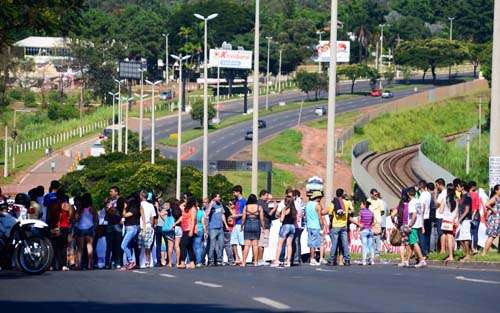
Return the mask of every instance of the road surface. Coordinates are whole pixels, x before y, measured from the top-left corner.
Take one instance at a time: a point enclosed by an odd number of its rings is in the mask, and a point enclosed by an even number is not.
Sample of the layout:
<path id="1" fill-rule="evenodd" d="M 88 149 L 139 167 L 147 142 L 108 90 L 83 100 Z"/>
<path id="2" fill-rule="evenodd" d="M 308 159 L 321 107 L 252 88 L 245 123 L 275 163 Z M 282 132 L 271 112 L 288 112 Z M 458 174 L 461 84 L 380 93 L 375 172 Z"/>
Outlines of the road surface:
<path id="1" fill-rule="evenodd" d="M 0 304 L 2 311 L 8 313 L 51 313 L 56 312 L 93 313 L 184 312 L 214 313 L 235 312 L 391 312 L 469 312 L 494 313 L 498 312 L 497 300 L 500 289 L 500 271 L 461 270 L 437 268 L 414 269 L 397 267 L 393 265 L 377 265 L 370 267 L 353 266 L 349 267 L 323 267 L 315 268 L 304 265 L 287 269 L 264 267 L 243 269 L 232 267 L 204 268 L 190 271 L 159 269 L 145 269 L 129 272 L 122 272 L 106 270 L 75 272 L 49 272 L 43 275 L 30 277 L 15 273 L 0 273 Z"/>

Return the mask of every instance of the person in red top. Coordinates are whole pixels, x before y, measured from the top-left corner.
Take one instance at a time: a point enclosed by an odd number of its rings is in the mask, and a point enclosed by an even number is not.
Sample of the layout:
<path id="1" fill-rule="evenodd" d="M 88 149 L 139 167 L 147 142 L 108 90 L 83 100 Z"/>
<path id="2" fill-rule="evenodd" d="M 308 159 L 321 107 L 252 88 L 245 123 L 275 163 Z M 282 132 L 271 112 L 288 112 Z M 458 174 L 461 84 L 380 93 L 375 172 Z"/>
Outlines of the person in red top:
<path id="1" fill-rule="evenodd" d="M 186 268 L 191 269 L 195 269 L 195 257 L 193 245 L 193 239 L 197 229 L 196 224 L 197 202 L 193 197 L 189 197 L 186 202 L 181 204 L 182 213 L 181 222 L 182 235 L 180 243 L 180 264 L 177 268 L 184 269 Z M 190 262 L 188 266 L 185 265 L 186 256 L 189 256 L 189 260 Z"/>
<path id="2" fill-rule="evenodd" d="M 480 222 L 481 217 L 480 212 L 481 201 L 477 191 L 477 183 L 474 181 L 470 181 L 469 184 L 470 188 L 469 195 L 471 198 L 471 203 L 472 217 L 471 226 L 472 246 L 472 250 L 475 255 L 478 251 L 478 233 Z"/>
<path id="3" fill-rule="evenodd" d="M 54 257 L 52 266 L 54 270 L 61 270 L 65 271 L 69 270 L 67 262 L 67 255 L 68 239 L 71 228 L 71 221 L 73 213 L 72 207 L 69 203 L 69 198 L 60 190 L 56 192 L 56 199 L 50 203 L 50 206 L 48 207 L 49 227 L 51 231 L 51 239 L 54 251 Z"/>

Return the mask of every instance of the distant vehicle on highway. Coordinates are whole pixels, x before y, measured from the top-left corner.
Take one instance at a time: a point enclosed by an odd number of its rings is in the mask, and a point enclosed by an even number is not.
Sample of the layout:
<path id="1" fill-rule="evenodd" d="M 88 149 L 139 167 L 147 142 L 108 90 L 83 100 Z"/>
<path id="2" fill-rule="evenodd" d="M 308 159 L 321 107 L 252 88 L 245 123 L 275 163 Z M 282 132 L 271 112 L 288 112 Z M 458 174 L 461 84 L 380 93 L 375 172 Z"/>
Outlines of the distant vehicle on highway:
<path id="1" fill-rule="evenodd" d="M 314 113 L 318 116 L 322 116 L 326 114 L 327 112 L 327 110 L 325 106 L 321 106 L 323 107 L 319 107 L 315 108 Z"/>
<path id="2" fill-rule="evenodd" d="M 160 93 L 160 99 L 163 100 L 168 100 L 173 99 L 173 94 L 171 90 L 166 90 L 168 91 L 164 91 Z"/>
<path id="3" fill-rule="evenodd" d="M 101 155 L 105 154 L 105 150 L 102 144 L 101 145 L 101 141 L 97 141 L 91 146 L 90 151 L 90 155 L 95 157 L 99 157 Z"/>
<path id="4" fill-rule="evenodd" d="M 245 138 L 244 136 L 245 140 L 253 140 L 253 131 L 246 131 Z"/>
<path id="5" fill-rule="evenodd" d="M 267 126 L 267 125 L 266 121 L 262 120 L 258 120 L 258 127 L 259 129 L 266 128 Z"/>
<path id="6" fill-rule="evenodd" d="M 116 124 L 117 125 L 111 126 L 109 126 L 104 129 L 103 134 L 105 138 L 111 138 L 112 136 L 112 132 L 114 128 L 115 132 L 115 136 L 118 136 L 118 132 L 120 128 L 120 126 Z M 123 126 L 122 124 L 122 130 L 126 129 L 125 128 L 124 124 Z"/>
<path id="7" fill-rule="evenodd" d="M 390 98 L 394 97 L 393 93 L 391 91 L 387 90 L 385 90 L 384 92 L 383 90 L 381 97 L 384 98 Z"/>
<path id="8" fill-rule="evenodd" d="M 374 88 L 370 93 L 370 96 L 374 97 L 378 97 L 382 96 L 382 90 L 378 88 Z"/>

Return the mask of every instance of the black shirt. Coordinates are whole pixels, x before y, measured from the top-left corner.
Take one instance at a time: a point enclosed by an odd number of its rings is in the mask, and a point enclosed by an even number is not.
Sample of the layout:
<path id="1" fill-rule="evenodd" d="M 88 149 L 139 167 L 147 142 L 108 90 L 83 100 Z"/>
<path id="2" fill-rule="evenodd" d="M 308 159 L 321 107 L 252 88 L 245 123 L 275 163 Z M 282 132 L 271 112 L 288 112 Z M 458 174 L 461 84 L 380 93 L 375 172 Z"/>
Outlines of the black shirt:
<path id="1" fill-rule="evenodd" d="M 270 213 L 271 209 L 269 206 L 267 201 L 260 199 L 259 199 L 257 203 L 263 209 L 264 223 L 263 228 L 266 229 L 270 229 L 272 217 L 269 213 Z"/>
<path id="2" fill-rule="evenodd" d="M 467 207 L 469 208 L 469 212 L 468 213 L 465 217 L 464 219 L 466 220 L 470 220 L 472 217 L 472 200 L 468 193 L 463 193 L 459 201 L 459 211 L 460 217 L 465 212 L 465 208 Z"/>
<path id="3" fill-rule="evenodd" d="M 296 219 L 292 214 L 291 209 L 290 212 L 286 215 L 285 216 L 282 223 L 283 225 L 288 224 L 294 225 L 296 223 Z M 281 213 L 284 214 L 284 212 Z"/>
<path id="4" fill-rule="evenodd" d="M 128 206 L 127 212 L 132 213 L 133 215 L 129 217 L 126 217 L 125 220 L 124 225 L 127 226 L 132 226 L 139 225 L 140 217 L 140 212 L 138 207 L 130 206 L 129 208 Z"/>

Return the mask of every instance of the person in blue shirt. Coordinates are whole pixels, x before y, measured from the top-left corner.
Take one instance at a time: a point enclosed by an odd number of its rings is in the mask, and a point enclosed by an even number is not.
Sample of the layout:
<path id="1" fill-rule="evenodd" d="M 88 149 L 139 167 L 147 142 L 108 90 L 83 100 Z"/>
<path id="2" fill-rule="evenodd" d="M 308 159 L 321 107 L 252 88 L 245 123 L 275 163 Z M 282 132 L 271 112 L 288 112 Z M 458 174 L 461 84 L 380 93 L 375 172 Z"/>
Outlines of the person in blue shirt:
<path id="1" fill-rule="evenodd" d="M 228 228 L 225 217 L 224 212 L 224 208 L 221 202 L 221 196 L 217 193 L 213 193 L 210 198 L 210 202 L 207 209 L 208 228 L 209 236 L 208 266 L 215 265 L 219 266 L 222 265 L 223 259 L 224 235 L 224 227 Z"/>
<path id="2" fill-rule="evenodd" d="M 244 242 L 244 237 L 243 232 L 241 228 L 242 214 L 244 208 L 246 204 L 246 200 L 242 194 L 243 190 L 241 185 L 237 185 L 233 187 L 233 196 L 235 197 L 234 204 L 234 208 L 232 216 L 235 222 L 235 224 L 231 234 L 231 243 L 236 260 L 235 261 L 235 265 L 241 265 L 244 261 L 240 256 L 238 249 L 238 244 L 243 250 Z"/>

